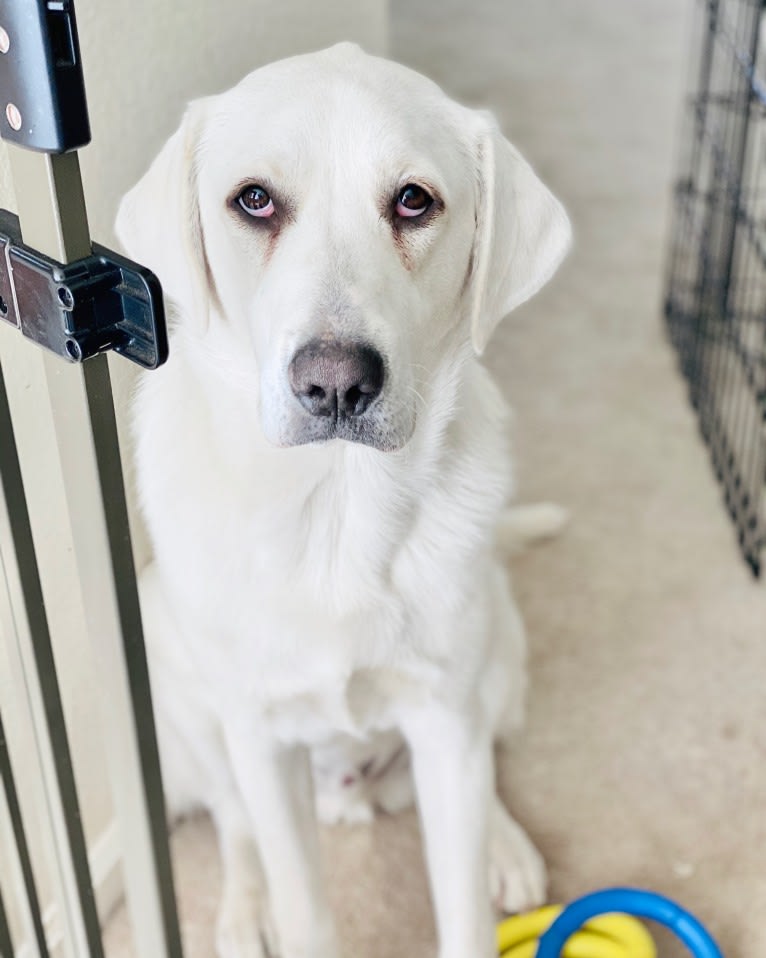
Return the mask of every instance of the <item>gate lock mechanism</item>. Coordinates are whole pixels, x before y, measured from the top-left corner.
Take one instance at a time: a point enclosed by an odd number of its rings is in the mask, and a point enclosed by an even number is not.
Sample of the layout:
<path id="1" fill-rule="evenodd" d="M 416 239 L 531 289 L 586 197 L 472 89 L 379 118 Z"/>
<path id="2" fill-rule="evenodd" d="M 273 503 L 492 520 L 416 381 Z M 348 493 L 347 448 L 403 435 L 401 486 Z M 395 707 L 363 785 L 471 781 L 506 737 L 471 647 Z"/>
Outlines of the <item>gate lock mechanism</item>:
<path id="1" fill-rule="evenodd" d="M 112 350 L 145 368 L 154 369 L 167 360 L 168 349 L 161 286 L 151 271 L 94 243 L 92 255 L 64 265 L 22 244 L 18 216 L 0 209 L 0 318 L 19 329 L 23 335 L 71 362 L 81 362 L 101 352 Z"/>
<path id="2" fill-rule="evenodd" d="M 105 248 L 92 244 L 91 254 L 64 265 L 23 243 L 18 216 L 0 209 L 0 319 L 18 328 L 28 338 L 75 364 L 110 349 L 146 368 L 155 369 L 167 360 L 168 346 L 160 282 L 149 270 Z M 0 0 L 0 137 L 22 148 L 53 155 L 71 153 L 90 142 L 90 130 L 73 0 Z M 67 213 L 72 222 L 85 217 L 84 205 Z M 75 153 L 72 177 L 81 191 L 79 167 Z"/>

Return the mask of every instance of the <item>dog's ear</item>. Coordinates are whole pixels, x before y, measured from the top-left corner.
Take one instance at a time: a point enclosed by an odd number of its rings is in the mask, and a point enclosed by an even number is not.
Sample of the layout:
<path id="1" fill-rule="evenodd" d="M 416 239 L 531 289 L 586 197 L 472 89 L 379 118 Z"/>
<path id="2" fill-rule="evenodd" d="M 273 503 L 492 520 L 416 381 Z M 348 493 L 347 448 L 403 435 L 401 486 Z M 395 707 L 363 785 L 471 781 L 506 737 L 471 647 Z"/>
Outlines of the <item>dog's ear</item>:
<path id="1" fill-rule="evenodd" d="M 489 114 L 479 114 L 479 128 L 475 149 L 477 168 L 477 221 L 471 284 L 471 332 L 474 349 L 479 355 L 483 352 L 495 328 L 506 315 L 537 292 L 551 277 L 567 252 L 571 239 L 571 227 L 563 207 L 543 184 L 520 154 L 502 135 L 494 119 Z"/>
<path id="2" fill-rule="evenodd" d="M 115 224 L 116 233 L 128 256 L 155 272 L 161 281 L 164 293 L 177 307 L 184 320 L 197 323 L 204 329 L 207 323 L 211 292 L 210 273 L 206 255 L 198 201 L 196 155 L 198 136 L 204 113 L 204 99 L 190 104 L 178 129 L 166 143 L 142 178 L 123 198 L 119 207 Z"/>

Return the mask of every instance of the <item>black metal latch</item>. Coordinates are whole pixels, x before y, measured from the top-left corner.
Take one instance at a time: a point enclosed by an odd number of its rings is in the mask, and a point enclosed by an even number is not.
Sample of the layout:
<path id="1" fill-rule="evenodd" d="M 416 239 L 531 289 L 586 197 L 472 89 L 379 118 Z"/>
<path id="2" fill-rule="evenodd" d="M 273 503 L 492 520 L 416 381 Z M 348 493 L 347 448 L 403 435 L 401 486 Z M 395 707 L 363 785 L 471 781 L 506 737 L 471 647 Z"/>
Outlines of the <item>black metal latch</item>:
<path id="1" fill-rule="evenodd" d="M 63 265 L 24 245 L 17 216 L 0 209 L 0 318 L 18 328 L 24 335 L 71 362 L 81 362 L 103 351 L 112 350 L 145 368 L 154 369 L 167 360 L 168 350 L 161 286 L 151 271 L 96 244 L 91 256 Z"/>
<path id="2" fill-rule="evenodd" d="M 3 96 L 0 108 L 4 138 L 20 146 L 42 152 L 60 153 L 80 148 L 90 142 L 90 131 L 78 37 L 73 0 L 0 0 L 0 88 Z"/>

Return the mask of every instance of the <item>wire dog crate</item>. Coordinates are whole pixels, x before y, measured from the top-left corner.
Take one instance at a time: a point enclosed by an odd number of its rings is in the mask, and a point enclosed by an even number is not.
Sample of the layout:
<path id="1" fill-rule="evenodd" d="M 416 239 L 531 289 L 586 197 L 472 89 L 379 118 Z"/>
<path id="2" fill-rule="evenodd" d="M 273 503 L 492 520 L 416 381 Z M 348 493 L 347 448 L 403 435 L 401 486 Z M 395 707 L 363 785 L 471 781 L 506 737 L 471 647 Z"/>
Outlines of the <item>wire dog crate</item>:
<path id="1" fill-rule="evenodd" d="M 744 557 L 756 575 L 760 573 L 766 528 L 766 53 L 760 40 L 763 29 L 763 0 L 700 0 L 696 13 L 694 86 L 685 117 L 680 178 L 677 187 L 665 309 L 670 337 L 679 354 L 681 368 L 731 514 Z"/>

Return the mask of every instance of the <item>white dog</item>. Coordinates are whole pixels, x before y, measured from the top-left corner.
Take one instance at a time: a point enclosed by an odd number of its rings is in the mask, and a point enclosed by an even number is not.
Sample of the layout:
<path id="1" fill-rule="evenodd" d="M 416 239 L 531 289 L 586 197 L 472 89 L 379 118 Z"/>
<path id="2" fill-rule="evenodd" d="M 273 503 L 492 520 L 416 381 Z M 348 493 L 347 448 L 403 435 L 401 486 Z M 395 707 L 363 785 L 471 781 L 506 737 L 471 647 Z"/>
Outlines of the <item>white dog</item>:
<path id="1" fill-rule="evenodd" d="M 116 229 L 129 254 L 154 269 L 163 283 L 172 318 L 172 360 L 141 383 L 135 409 L 138 486 L 156 557 L 142 578 L 145 623 L 169 808 L 175 813 L 196 805 L 210 809 L 219 833 L 225 875 L 216 941 L 221 958 L 336 958 L 339 952 L 319 861 L 310 761 L 313 752 L 320 809 L 327 818 L 366 819 L 373 804 L 395 810 L 410 799 L 408 758 L 423 827 L 442 958 L 490 958 L 495 952 L 490 893 L 511 911 L 543 900 L 546 880 L 540 856 L 494 794 L 493 739 L 521 721 L 525 680 L 524 633 L 495 540 L 511 488 L 506 404 L 478 359 L 500 319 L 548 281 L 568 247 L 570 230 L 562 208 L 488 116 L 459 106 L 420 75 L 345 44 L 262 68 L 222 95 L 195 102 L 150 169 L 122 203 Z"/>

